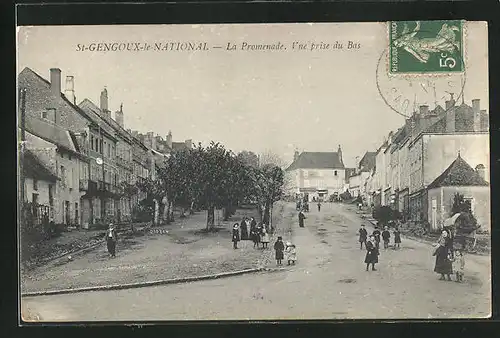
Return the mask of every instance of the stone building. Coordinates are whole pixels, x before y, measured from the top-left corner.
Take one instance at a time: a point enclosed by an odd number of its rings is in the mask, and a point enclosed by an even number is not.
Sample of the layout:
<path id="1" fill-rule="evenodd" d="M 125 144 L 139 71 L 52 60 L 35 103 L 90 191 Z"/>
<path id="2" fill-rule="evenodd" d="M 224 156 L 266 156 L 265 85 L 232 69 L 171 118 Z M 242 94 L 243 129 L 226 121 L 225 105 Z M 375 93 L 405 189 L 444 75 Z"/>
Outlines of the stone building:
<path id="1" fill-rule="evenodd" d="M 337 197 L 344 192 L 346 180 L 345 167 L 343 163 L 341 146 L 339 146 L 337 152 L 303 152 L 301 153 L 295 152 L 294 160 L 284 173 L 288 176 L 287 181 L 290 182 L 288 194 L 291 196 L 298 194 L 308 194 L 310 200 L 314 198 L 325 199 L 329 198 L 330 196 Z"/>

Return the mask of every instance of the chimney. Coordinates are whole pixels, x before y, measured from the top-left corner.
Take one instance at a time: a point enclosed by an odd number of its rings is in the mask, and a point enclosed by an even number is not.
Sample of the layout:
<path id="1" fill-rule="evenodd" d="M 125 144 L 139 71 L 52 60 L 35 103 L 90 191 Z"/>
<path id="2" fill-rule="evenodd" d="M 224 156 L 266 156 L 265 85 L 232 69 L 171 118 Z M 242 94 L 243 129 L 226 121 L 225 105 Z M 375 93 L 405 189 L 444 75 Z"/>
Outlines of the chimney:
<path id="1" fill-rule="evenodd" d="M 473 100 L 472 100 L 473 120 L 473 130 L 476 132 L 481 130 L 481 118 L 480 101 L 479 99 L 475 99 Z"/>
<path id="2" fill-rule="evenodd" d="M 192 140 L 190 139 L 186 140 L 185 139 L 185 144 L 188 149 L 192 149 Z"/>
<path id="3" fill-rule="evenodd" d="M 355 167 L 356 169 L 360 169 L 360 160 L 359 156 L 356 156 L 355 159 Z"/>
<path id="4" fill-rule="evenodd" d="M 123 129 L 124 125 L 124 118 L 123 109 L 122 111 L 123 104 L 120 104 L 120 110 L 115 112 L 115 120 Z"/>
<path id="5" fill-rule="evenodd" d="M 427 117 L 429 113 L 429 106 L 427 105 L 421 105 L 419 108 L 420 116 L 423 118 Z"/>
<path id="6" fill-rule="evenodd" d="M 72 76 L 66 76 L 66 84 L 65 95 L 68 100 L 75 105 L 76 105 L 76 99 L 74 89 L 74 77 Z"/>
<path id="7" fill-rule="evenodd" d="M 169 131 L 166 137 L 166 141 L 169 148 L 172 149 L 172 135 L 171 131 Z"/>
<path id="8" fill-rule="evenodd" d="M 51 93 L 55 96 L 60 96 L 61 94 L 61 70 L 58 68 L 51 68 L 50 71 L 50 87 Z"/>
<path id="9" fill-rule="evenodd" d="M 153 132 L 147 132 L 146 141 L 147 139 L 147 146 L 152 149 L 156 150 L 156 139 Z"/>
<path id="10" fill-rule="evenodd" d="M 298 159 L 299 155 L 299 151 L 297 150 L 295 150 L 294 155 L 294 161 L 296 161 Z"/>
<path id="11" fill-rule="evenodd" d="M 456 118 L 455 113 L 455 109 L 450 109 L 450 110 L 446 112 L 446 132 L 449 133 L 454 133 L 455 131 L 455 120 Z"/>
<path id="12" fill-rule="evenodd" d="M 450 100 L 446 101 L 445 104 L 445 110 L 449 110 L 450 108 L 454 107 L 456 102 L 455 101 L 453 97 L 455 95 L 452 93 L 450 93 L 451 97 Z"/>
<path id="13" fill-rule="evenodd" d="M 342 152 L 341 147 L 339 144 L 338 149 L 338 155 L 339 161 L 343 164 Z"/>
<path id="14" fill-rule="evenodd" d="M 480 164 L 475 167 L 475 170 L 482 179 L 486 180 L 486 169 L 484 165 Z"/>
<path id="15" fill-rule="evenodd" d="M 102 112 L 107 113 L 108 111 L 108 95 L 106 87 L 103 87 L 105 88 L 101 91 L 100 98 L 100 108 Z"/>

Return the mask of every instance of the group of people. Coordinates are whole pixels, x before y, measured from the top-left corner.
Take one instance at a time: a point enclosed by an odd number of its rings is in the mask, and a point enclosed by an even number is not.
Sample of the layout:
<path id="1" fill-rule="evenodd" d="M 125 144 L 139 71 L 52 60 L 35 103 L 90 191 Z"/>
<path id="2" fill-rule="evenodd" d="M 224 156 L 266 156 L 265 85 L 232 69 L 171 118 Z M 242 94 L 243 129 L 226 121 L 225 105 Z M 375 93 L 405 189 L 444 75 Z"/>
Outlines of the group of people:
<path id="1" fill-rule="evenodd" d="M 260 222 L 258 225 L 254 217 L 250 218 L 244 218 L 239 225 L 237 222 L 233 226 L 232 236 L 233 248 L 238 250 L 237 243 L 241 240 L 253 240 L 254 248 L 258 248 L 261 243 L 263 248 L 268 248 L 269 238 L 268 230 L 266 224 Z"/>
<path id="2" fill-rule="evenodd" d="M 283 243 L 282 236 L 278 236 L 277 240 L 274 245 L 275 254 L 275 258 L 277 262 L 277 265 L 282 265 L 282 260 L 286 260 L 288 265 L 295 265 L 297 258 L 296 245 L 289 242 Z"/>
<path id="3" fill-rule="evenodd" d="M 380 243 L 382 238 L 384 249 L 388 249 L 390 241 L 391 234 L 387 226 L 385 226 L 382 232 L 379 230 L 379 226 L 377 224 L 374 230 L 370 236 L 369 236 L 364 224 L 362 224 L 358 232 L 359 236 L 360 248 L 362 250 L 364 245 L 367 252 L 364 261 L 366 265 L 366 271 L 369 271 L 370 264 L 372 268 L 372 271 L 376 271 L 375 264 L 379 263 L 378 262 L 378 257 L 380 254 Z M 396 250 L 400 249 L 401 239 L 400 232 L 397 227 L 393 230 L 394 244 L 394 249 Z"/>
<path id="4" fill-rule="evenodd" d="M 451 281 L 451 275 L 455 274 L 456 278 L 455 282 L 463 282 L 465 263 L 465 258 L 463 249 L 453 249 L 453 240 L 451 232 L 446 230 L 443 230 L 432 255 L 436 257 L 434 271 L 440 275 L 440 280 L 444 280 Z"/>

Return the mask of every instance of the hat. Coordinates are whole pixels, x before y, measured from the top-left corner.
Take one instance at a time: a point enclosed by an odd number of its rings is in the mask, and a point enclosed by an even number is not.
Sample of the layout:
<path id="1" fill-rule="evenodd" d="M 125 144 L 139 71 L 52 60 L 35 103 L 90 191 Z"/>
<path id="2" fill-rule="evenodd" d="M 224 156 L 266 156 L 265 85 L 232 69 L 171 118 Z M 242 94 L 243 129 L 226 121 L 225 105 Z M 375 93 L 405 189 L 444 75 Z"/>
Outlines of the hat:
<path id="1" fill-rule="evenodd" d="M 278 238 L 278 240 L 282 240 L 282 236 L 278 236 L 277 240 Z"/>
<path id="2" fill-rule="evenodd" d="M 239 227 L 239 226 L 236 222 L 233 227 L 234 229 L 235 227 L 235 229 Z"/>

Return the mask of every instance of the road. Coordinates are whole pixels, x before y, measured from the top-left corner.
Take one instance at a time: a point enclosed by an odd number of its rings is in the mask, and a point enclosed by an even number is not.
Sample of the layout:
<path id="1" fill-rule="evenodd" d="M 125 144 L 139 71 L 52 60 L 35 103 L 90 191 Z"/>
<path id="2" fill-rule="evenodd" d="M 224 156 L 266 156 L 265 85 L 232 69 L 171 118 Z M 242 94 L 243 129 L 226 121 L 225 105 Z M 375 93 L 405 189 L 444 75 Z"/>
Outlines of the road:
<path id="1" fill-rule="evenodd" d="M 381 250 L 377 271 L 365 271 L 364 259 L 365 251 L 359 249 L 356 232 L 362 221 L 349 207 L 337 204 L 325 204 L 319 213 L 314 207 L 307 216 L 305 228 L 298 228 L 294 206 L 289 204 L 285 212 L 282 227 L 291 227 L 293 234 L 293 242 L 297 245 L 298 265 L 274 271 L 216 280 L 126 290 L 94 292 L 23 298 L 23 307 L 36 314 L 44 321 L 111 321 L 186 320 L 257 320 L 292 319 L 348 319 L 484 318 L 490 315 L 491 301 L 490 263 L 488 257 L 467 256 L 465 283 L 441 281 L 433 271 L 434 258 L 431 245 L 403 238 L 401 250 Z"/>

